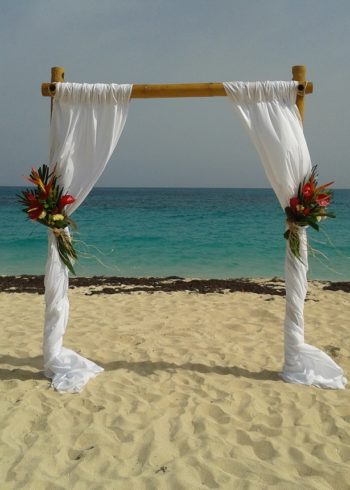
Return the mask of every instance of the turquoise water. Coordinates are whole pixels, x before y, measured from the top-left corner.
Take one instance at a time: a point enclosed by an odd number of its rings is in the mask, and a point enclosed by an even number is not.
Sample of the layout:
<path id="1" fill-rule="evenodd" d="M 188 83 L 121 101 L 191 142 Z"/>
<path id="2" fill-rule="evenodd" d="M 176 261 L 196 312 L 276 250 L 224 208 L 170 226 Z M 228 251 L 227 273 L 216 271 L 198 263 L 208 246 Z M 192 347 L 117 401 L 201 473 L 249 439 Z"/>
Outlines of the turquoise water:
<path id="1" fill-rule="evenodd" d="M 284 224 L 284 215 L 271 189 L 134 188 L 95 188 L 73 216 L 78 226 L 79 234 L 74 237 L 99 249 L 101 253 L 90 247 L 89 258 L 81 257 L 76 268 L 78 275 L 167 276 L 171 275 L 206 278 L 262 277 L 283 276 L 283 266 L 285 243 L 283 238 Z M 3 232 L 0 238 L 0 274 L 43 274 L 47 250 L 46 229 L 42 226 L 27 220 L 14 196 L 21 188 L 0 187 L 0 204 Z M 309 231 L 310 244 L 328 256 L 327 266 L 310 257 L 310 279 L 350 280 L 350 242 L 350 190 L 336 190 L 333 208 L 338 219 L 325 221 L 323 227 L 335 245 L 315 243 L 314 239 L 326 241 L 326 236 L 313 230 Z M 84 244 L 78 243 L 78 248 L 84 250 Z"/>

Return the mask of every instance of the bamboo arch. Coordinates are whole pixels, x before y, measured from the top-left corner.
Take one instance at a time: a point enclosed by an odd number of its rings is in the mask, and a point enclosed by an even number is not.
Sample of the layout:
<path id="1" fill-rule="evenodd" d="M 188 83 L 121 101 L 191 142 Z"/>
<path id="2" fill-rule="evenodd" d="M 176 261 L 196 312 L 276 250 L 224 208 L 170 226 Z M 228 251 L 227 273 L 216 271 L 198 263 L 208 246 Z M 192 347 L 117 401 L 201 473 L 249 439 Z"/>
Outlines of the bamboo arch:
<path id="1" fill-rule="evenodd" d="M 194 83 L 172 84 L 134 84 L 131 93 L 131 98 L 139 99 L 140 98 L 168 98 L 191 97 L 208 97 L 227 96 L 222 82 L 211 82 L 209 83 Z M 302 121 L 304 120 L 304 95 L 309 94 L 313 92 L 313 83 L 306 80 L 306 65 L 296 65 L 292 67 L 292 80 L 299 82 L 298 89 L 298 94 L 296 100 L 296 104 L 299 110 Z M 55 97 L 56 82 L 64 82 L 64 67 L 51 67 L 51 83 L 44 82 L 41 86 L 41 92 L 43 96 Z"/>
<path id="2" fill-rule="evenodd" d="M 291 250 L 287 248 L 286 261 L 286 310 L 284 328 L 285 361 L 282 376 L 285 381 L 327 388 L 344 389 L 346 384 L 342 369 L 327 355 L 315 347 L 304 342 L 303 308 L 307 286 L 307 250 L 306 233 L 304 229 L 300 236 L 304 262 L 293 257 Z M 256 110 L 255 116 L 254 136 L 260 136 L 257 128 L 260 124 L 267 139 L 262 146 L 252 138 L 264 166 L 277 163 L 283 171 L 269 179 L 276 193 L 280 190 L 280 179 L 286 178 L 286 183 L 279 196 L 279 202 L 289 201 L 289 190 L 293 187 L 299 172 L 308 171 L 311 163 L 301 124 L 304 116 L 304 95 L 313 92 L 313 83 L 306 81 L 306 69 L 304 65 L 292 66 L 292 73 L 295 84 L 286 84 L 288 89 L 293 85 L 293 96 L 301 118 L 296 118 L 295 106 L 291 111 L 291 106 L 294 102 L 287 98 L 287 104 L 277 102 L 275 122 L 280 123 L 273 126 L 271 117 L 264 119 L 264 113 L 269 111 L 265 105 L 253 104 Z M 68 269 L 61 266 L 53 238 L 50 234 L 50 245 L 45 280 L 46 318 L 44 330 L 44 364 L 47 377 L 51 377 L 53 386 L 60 391 L 79 392 L 89 379 L 99 373 L 102 369 L 94 363 L 63 347 L 62 341 L 67 322 L 69 305 L 67 297 L 68 281 Z M 138 85 L 127 84 L 128 93 L 133 98 L 200 97 L 226 96 L 225 83 L 211 83 Z M 52 103 L 56 90 L 56 83 L 64 81 L 64 69 L 60 67 L 52 67 L 51 83 L 42 83 L 42 95 L 51 97 Z M 283 173 L 286 155 L 290 156 L 293 173 Z M 110 157 L 106 153 L 99 163 L 95 158 L 92 164 L 100 163 L 104 166 Z M 96 173 L 87 183 L 91 189 L 99 174 Z M 84 156 L 80 155 L 80 167 L 84 169 Z M 113 114 L 119 107 L 110 106 Z M 121 107 L 127 106 L 129 100 L 125 100 Z M 124 126 L 119 126 L 119 137 Z M 85 142 L 80 142 L 80 147 L 85 148 Z M 85 195 L 82 195 L 79 204 L 84 200 Z M 56 141 L 60 144 L 67 144 L 66 140 L 62 142 Z M 229 87 L 238 85 L 232 82 Z M 320 369 L 315 368 L 319 361 Z M 84 176 L 91 177 L 86 171 Z M 77 173 L 77 180 L 82 176 Z M 58 153 L 63 150 L 59 146 Z M 96 109 L 89 105 L 89 109 Z"/>

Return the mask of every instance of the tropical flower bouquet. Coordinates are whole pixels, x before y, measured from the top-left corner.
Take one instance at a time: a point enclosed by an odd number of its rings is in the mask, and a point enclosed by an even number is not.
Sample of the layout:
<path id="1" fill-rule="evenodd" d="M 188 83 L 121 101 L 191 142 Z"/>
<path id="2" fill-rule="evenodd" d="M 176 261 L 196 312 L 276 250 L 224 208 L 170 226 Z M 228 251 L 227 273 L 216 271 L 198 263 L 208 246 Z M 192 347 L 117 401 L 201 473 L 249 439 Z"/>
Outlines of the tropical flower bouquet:
<path id="1" fill-rule="evenodd" d="M 57 184 L 57 176 L 55 175 L 56 165 L 51 174 L 48 166 L 44 164 L 37 171 L 33 168 L 27 180 L 37 187 L 33 189 L 27 189 L 17 196 L 19 201 L 24 207 L 23 212 L 25 212 L 30 220 L 36 221 L 50 228 L 56 237 L 58 251 L 61 260 L 74 275 L 75 273 L 73 263 L 77 259 L 77 255 L 68 232 L 64 229 L 70 225 L 76 228 L 75 224 L 67 215 L 65 211 L 66 206 L 75 202 L 74 197 L 68 194 L 64 194 L 64 189 Z"/>
<path id="2" fill-rule="evenodd" d="M 288 240 L 291 252 L 300 260 L 300 243 L 298 231 L 298 227 L 310 226 L 319 232 L 319 222 L 327 217 L 331 218 L 335 218 L 335 214 L 326 210 L 331 201 L 332 197 L 332 191 L 327 189 L 333 182 L 318 186 L 317 179 L 317 166 L 313 166 L 310 176 L 306 178 L 299 184 L 297 196 L 291 198 L 289 206 L 284 209 L 287 217 L 288 230 L 284 233 L 284 237 Z"/>

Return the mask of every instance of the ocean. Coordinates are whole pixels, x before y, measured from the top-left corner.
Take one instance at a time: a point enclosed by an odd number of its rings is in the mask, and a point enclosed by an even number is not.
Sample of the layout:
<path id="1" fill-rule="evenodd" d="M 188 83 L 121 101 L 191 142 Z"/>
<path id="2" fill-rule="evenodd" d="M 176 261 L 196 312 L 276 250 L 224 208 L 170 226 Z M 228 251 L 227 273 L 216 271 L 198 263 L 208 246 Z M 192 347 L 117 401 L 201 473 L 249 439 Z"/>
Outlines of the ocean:
<path id="1" fill-rule="evenodd" d="M 150 276 L 174 276 L 198 278 L 284 277 L 284 213 L 271 189 L 151 188 L 95 188 L 72 217 L 79 227 L 74 236 L 80 257 L 76 267 L 77 275 L 82 276 L 100 275 L 137 277 Z M 18 187 L 0 187 L 0 206 L 2 221 L 2 233 L 0 237 L 0 275 L 43 274 L 47 252 L 47 229 L 41 225 L 28 220 L 16 200 L 16 193 L 23 189 Z M 322 223 L 323 232 L 318 233 L 313 230 L 308 232 L 310 246 L 323 254 L 309 255 L 309 279 L 344 281 L 350 280 L 350 190 L 335 190 L 332 208 L 338 217 Z"/>

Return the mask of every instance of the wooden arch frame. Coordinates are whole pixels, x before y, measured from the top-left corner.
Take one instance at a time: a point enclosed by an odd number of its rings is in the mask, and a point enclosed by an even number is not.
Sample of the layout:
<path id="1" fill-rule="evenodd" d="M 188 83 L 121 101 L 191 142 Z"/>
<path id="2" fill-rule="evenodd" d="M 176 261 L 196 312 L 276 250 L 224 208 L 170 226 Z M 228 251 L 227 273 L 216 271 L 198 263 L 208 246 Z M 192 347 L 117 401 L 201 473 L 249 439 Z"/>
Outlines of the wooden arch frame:
<path id="1" fill-rule="evenodd" d="M 204 97 L 225 96 L 227 95 L 222 82 L 212 82 L 210 83 L 194 83 L 172 84 L 134 84 L 132 90 L 130 98 L 167 98 L 190 97 Z M 296 65 L 292 67 L 292 80 L 299 81 L 298 92 L 296 99 L 296 104 L 299 110 L 302 121 L 304 120 L 304 95 L 313 92 L 313 83 L 306 80 L 306 69 L 305 65 Z M 51 67 L 51 83 L 42 83 L 41 88 L 41 92 L 43 96 L 55 97 L 56 82 L 64 82 L 64 68 L 60 67 Z"/>

